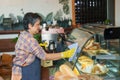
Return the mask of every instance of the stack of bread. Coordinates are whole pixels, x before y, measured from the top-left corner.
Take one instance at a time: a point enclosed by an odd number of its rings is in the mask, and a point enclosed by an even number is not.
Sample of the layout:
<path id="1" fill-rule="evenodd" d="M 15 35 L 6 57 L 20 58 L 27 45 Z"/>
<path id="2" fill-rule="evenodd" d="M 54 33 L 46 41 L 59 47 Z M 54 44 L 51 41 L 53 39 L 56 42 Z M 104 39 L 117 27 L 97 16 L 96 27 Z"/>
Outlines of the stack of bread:
<path id="1" fill-rule="evenodd" d="M 107 65 L 97 63 L 95 64 L 93 60 L 90 58 L 86 56 L 81 56 L 81 58 L 80 56 L 78 60 L 81 65 L 80 67 L 81 71 L 85 73 L 96 74 L 103 74 L 107 72 L 108 70 L 106 66 Z"/>
<path id="2" fill-rule="evenodd" d="M 88 73 L 90 73 L 93 67 L 94 63 L 94 61 L 88 57 L 86 56 L 81 56 L 81 58 L 80 56 L 78 60 L 81 65 L 81 67 L 80 65 L 81 71 Z"/>
<path id="3" fill-rule="evenodd" d="M 100 44 L 99 43 L 95 43 L 95 41 L 93 37 L 92 39 L 91 39 L 86 43 L 85 48 L 86 50 L 90 50 L 94 49 L 95 50 L 100 48 Z"/>
<path id="4" fill-rule="evenodd" d="M 68 66 L 65 64 L 64 64 L 59 67 L 59 71 L 56 72 L 54 76 L 54 80 L 104 80 L 102 78 L 95 75 L 90 75 L 92 74 L 87 75 L 89 74 L 81 74 L 77 75 L 73 72 L 75 71 L 71 71 L 73 70 Z"/>
<path id="5" fill-rule="evenodd" d="M 108 52 L 108 50 L 104 49 L 103 50 L 98 42 L 94 42 L 96 41 L 94 39 L 90 39 L 86 44 L 84 49 L 83 50 L 83 51 L 88 53 L 89 54 L 95 55 L 101 53 L 107 54 Z"/>
<path id="6" fill-rule="evenodd" d="M 70 67 L 65 64 L 64 64 L 59 67 L 59 71 L 56 72 L 54 78 L 54 80 L 79 80 L 77 76 L 72 70 Z"/>

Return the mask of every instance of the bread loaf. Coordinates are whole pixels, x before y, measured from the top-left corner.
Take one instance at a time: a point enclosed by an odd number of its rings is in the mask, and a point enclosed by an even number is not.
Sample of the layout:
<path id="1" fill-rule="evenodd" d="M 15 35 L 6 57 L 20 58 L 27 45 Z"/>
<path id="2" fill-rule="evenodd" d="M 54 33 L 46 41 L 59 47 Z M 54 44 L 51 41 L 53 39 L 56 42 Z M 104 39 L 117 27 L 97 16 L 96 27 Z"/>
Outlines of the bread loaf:
<path id="1" fill-rule="evenodd" d="M 74 72 L 73 72 L 71 68 L 64 64 L 62 65 L 61 65 L 59 69 L 61 73 L 66 74 L 72 77 L 73 75 L 73 77 L 76 76 Z"/>
<path id="2" fill-rule="evenodd" d="M 96 74 L 102 73 L 102 72 L 99 66 L 95 65 L 92 69 L 91 73 Z"/>
<path id="3" fill-rule="evenodd" d="M 92 46 L 93 46 L 94 39 L 91 39 L 86 43 L 85 48 L 87 49 L 91 47 Z"/>
<path id="4" fill-rule="evenodd" d="M 60 71 L 57 71 L 54 76 L 54 80 L 63 80 L 63 77 L 67 75 L 62 74 Z"/>
<path id="5" fill-rule="evenodd" d="M 103 78 L 93 75 L 89 75 L 85 74 L 78 75 L 76 76 L 70 67 L 64 64 L 65 65 L 61 65 L 59 68 L 59 71 L 58 71 L 55 73 L 54 80 L 103 80 Z"/>
<path id="6" fill-rule="evenodd" d="M 59 71 L 58 70 L 55 74 L 54 80 L 79 80 L 77 79 L 75 78 L 77 77 L 72 77 L 66 74 L 63 74 Z"/>
<path id="7" fill-rule="evenodd" d="M 59 72 L 58 70 L 55 74 L 54 80 L 78 80 L 77 74 L 76 76 L 75 74 L 72 70 L 71 68 L 64 64 L 59 67 Z"/>

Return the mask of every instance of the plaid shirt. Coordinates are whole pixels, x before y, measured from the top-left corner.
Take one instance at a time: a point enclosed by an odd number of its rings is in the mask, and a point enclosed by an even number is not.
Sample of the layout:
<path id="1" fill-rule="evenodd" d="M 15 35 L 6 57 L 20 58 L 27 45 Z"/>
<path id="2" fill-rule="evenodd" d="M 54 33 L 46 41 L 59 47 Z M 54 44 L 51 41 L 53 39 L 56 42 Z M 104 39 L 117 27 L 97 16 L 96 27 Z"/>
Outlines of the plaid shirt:
<path id="1" fill-rule="evenodd" d="M 13 60 L 12 75 L 18 75 L 22 77 L 22 73 L 21 69 L 22 71 L 21 67 L 22 65 L 22 67 L 25 66 L 29 65 L 34 61 L 36 56 L 41 59 L 44 59 L 45 58 L 45 54 L 44 50 L 40 47 L 36 39 L 34 39 L 34 38 L 29 32 L 23 31 L 20 33 L 20 35 L 17 42 L 15 46 L 15 50 L 16 56 Z"/>

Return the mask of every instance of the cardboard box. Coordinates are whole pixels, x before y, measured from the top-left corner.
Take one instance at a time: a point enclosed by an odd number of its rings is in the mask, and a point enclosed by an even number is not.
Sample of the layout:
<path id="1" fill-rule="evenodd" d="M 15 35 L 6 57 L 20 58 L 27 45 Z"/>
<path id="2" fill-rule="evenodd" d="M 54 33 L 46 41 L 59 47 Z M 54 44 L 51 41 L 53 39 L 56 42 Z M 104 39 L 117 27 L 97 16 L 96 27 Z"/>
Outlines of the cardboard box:
<path id="1" fill-rule="evenodd" d="M 41 60 L 41 65 L 44 67 L 48 67 L 53 66 L 53 61 L 51 60 Z"/>

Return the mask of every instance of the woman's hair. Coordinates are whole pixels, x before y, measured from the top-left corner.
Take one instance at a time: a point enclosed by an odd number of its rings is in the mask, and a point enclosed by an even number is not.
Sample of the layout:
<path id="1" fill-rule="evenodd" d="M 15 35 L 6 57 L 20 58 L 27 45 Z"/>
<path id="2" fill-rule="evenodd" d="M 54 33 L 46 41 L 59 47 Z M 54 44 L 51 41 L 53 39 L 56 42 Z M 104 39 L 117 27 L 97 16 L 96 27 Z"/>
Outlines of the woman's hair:
<path id="1" fill-rule="evenodd" d="M 26 13 L 24 16 L 23 21 L 23 25 L 25 30 L 28 30 L 28 24 L 34 25 L 37 20 L 41 20 L 41 17 L 36 13 L 28 12 L 30 13 Z"/>

